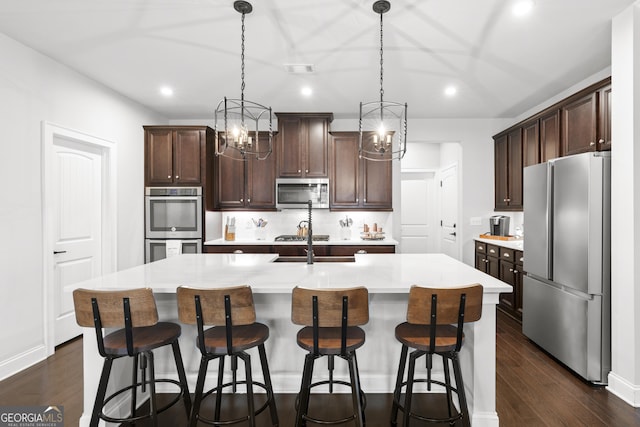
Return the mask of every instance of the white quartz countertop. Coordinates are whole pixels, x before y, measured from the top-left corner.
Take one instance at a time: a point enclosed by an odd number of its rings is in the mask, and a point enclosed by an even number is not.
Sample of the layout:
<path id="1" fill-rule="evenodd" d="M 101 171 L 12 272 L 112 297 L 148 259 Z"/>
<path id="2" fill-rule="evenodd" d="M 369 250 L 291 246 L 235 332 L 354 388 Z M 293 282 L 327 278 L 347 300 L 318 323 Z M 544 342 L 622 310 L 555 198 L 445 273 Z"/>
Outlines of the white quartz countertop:
<path id="1" fill-rule="evenodd" d="M 219 239 L 205 241 L 203 245 L 306 245 L 307 241 L 276 241 L 272 238 L 263 240 L 251 239 L 239 239 L 232 241 L 228 241 L 221 238 Z M 359 238 L 346 240 L 329 238 L 331 239 L 327 241 L 313 241 L 313 246 L 340 245 L 355 245 L 359 246 L 370 245 L 398 245 L 398 242 L 392 238 L 386 238 L 382 240 L 364 240 Z"/>
<path id="2" fill-rule="evenodd" d="M 512 292 L 510 286 L 472 267 L 443 254 L 355 254 L 355 262 L 338 263 L 334 262 L 316 263 L 312 265 L 301 263 L 271 262 L 279 256 L 275 254 L 183 254 L 67 286 L 64 290 L 69 292 L 76 288 L 121 289 L 136 287 L 150 287 L 157 293 L 175 293 L 177 287 L 183 285 L 198 287 L 219 287 L 243 284 L 250 285 L 255 293 L 290 293 L 293 287 L 300 286 L 316 288 L 366 286 L 370 293 L 407 293 L 411 285 L 439 287 L 466 285 L 480 282 L 485 288 L 485 293 L 495 293 Z"/>
<path id="3" fill-rule="evenodd" d="M 524 241 L 523 239 L 513 240 L 507 240 L 491 239 L 476 237 L 475 240 L 480 241 L 485 243 L 517 250 L 523 250 L 523 245 Z"/>

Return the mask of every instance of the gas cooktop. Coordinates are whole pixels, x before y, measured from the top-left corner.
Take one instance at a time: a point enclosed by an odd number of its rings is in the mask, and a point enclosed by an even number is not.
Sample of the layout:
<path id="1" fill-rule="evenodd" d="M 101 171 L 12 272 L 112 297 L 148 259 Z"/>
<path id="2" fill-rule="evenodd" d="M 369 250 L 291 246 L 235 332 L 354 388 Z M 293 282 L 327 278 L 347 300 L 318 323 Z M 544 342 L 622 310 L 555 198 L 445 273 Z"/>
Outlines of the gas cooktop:
<path id="1" fill-rule="evenodd" d="M 290 235 L 280 235 L 274 238 L 275 241 L 307 241 L 307 236 Z M 329 241 L 329 235 L 313 235 L 312 238 L 313 241 Z"/>

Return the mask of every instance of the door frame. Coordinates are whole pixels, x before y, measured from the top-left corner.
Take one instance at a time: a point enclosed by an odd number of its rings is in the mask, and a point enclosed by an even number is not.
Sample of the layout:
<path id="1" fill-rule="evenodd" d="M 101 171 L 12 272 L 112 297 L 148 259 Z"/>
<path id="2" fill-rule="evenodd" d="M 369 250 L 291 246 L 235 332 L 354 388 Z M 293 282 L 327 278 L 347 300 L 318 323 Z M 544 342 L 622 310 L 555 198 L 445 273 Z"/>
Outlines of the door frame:
<path id="1" fill-rule="evenodd" d="M 43 291 L 44 331 L 45 345 L 47 356 L 53 354 L 55 343 L 54 333 L 55 321 L 53 286 L 54 279 L 53 256 L 53 230 L 54 230 L 52 209 L 54 205 L 53 194 L 53 150 L 55 137 L 66 139 L 100 152 L 102 159 L 102 197 L 101 201 L 102 209 L 101 239 L 102 261 L 102 274 L 106 274 L 116 271 L 117 249 L 117 192 L 116 171 L 117 147 L 114 142 L 79 131 L 54 124 L 43 120 L 41 124 L 42 150 L 42 228 Z"/>

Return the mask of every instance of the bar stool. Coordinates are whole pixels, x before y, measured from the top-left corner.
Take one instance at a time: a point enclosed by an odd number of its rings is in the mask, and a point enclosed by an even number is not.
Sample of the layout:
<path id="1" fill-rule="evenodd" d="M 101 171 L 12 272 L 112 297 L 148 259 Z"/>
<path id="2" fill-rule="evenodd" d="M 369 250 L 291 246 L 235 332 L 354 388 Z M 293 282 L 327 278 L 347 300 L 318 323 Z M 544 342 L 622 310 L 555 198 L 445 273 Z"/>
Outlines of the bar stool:
<path id="1" fill-rule="evenodd" d="M 265 324 L 257 323 L 252 291 L 249 286 L 242 286 L 210 289 L 198 289 L 181 286 L 177 290 L 178 311 L 180 321 L 187 324 L 196 324 L 198 333 L 196 343 L 201 353 L 201 359 L 189 427 L 195 427 L 198 421 L 215 426 L 234 424 L 248 420 L 251 427 L 256 426 L 256 416 L 269 407 L 272 425 L 277 427 L 279 423 L 264 343 L 269 338 L 269 329 Z M 231 386 L 234 392 L 236 384 L 246 384 L 248 412 L 246 416 L 227 420 L 221 420 L 222 392 L 224 388 Z M 243 360 L 245 367 L 245 381 L 236 381 L 235 374 L 232 382 L 223 383 L 225 356 L 230 356 L 233 365 L 238 358 Z M 253 380 L 250 355 L 245 351 L 257 346 L 264 379 L 264 384 Z M 209 360 L 218 359 L 218 367 L 217 386 L 207 391 L 203 391 Z M 201 416 L 200 411 L 203 400 L 215 392 L 216 396 L 214 420 Z M 255 409 L 253 386 L 258 386 L 266 391 L 267 399 L 260 408 Z M 205 331 L 205 325 L 214 325 Z"/>
<path id="2" fill-rule="evenodd" d="M 475 284 L 465 287 L 438 289 L 412 286 L 410 290 L 407 313 L 407 321 L 398 325 L 395 330 L 395 336 L 402 345 L 401 355 L 393 398 L 391 425 L 397 426 L 398 409 L 404 412 L 403 426 L 408 427 L 411 418 L 433 423 L 448 423 L 452 426 L 459 419 L 465 425 L 470 425 L 468 410 L 458 354 L 464 342 L 463 323 L 475 322 L 481 318 L 483 289 L 481 285 Z M 433 383 L 442 386 L 446 389 L 448 418 L 436 418 L 418 414 L 412 411 L 413 385 L 419 383 L 426 383 L 429 391 Z M 441 355 L 443 362 L 444 382 L 431 379 L 431 360 L 433 354 Z M 426 356 L 427 378 L 415 378 L 415 362 L 422 356 Z M 403 377 L 409 348 L 414 349 L 409 356 L 409 366 L 406 382 Z M 449 360 L 454 369 L 455 387 L 451 383 L 449 368 Z M 457 394 L 459 411 L 453 406 L 452 392 Z M 400 400 L 402 388 L 406 388 L 404 402 Z"/>
<path id="3" fill-rule="evenodd" d="M 307 421 L 320 424 L 340 424 L 353 420 L 359 426 L 364 426 L 366 400 L 361 388 L 356 355 L 356 350 L 365 343 L 365 333 L 359 326 L 369 323 L 368 290 L 363 287 L 343 289 L 307 289 L 295 287 L 292 293 L 292 323 L 305 326 L 297 333 L 297 344 L 309 353 L 305 357 L 301 389 L 297 399 L 296 427 L 306 426 Z M 335 420 L 323 420 L 309 416 L 308 411 L 311 389 L 316 386 L 328 384 L 331 394 L 334 383 L 351 387 L 353 406 L 353 414 L 343 419 Z M 312 377 L 315 360 L 324 356 L 328 356 L 329 380 L 312 383 Z M 333 363 L 335 355 L 347 361 L 349 370 L 350 382 L 333 379 Z"/>
<path id="4" fill-rule="evenodd" d="M 182 398 L 188 417 L 191 409 L 191 401 L 178 341 L 181 331 L 179 324 L 168 322 L 158 322 L 158 314 L 152 290 L 148 287 L 128 290 L 110 291 L 76 289 L 73 293 L 76 321 L 80 327 L 95 327 L 99 354 L 105 358 L 90 423 L 90 427 L 96 427 L 100 419 L 115 423 L 132 423 L 149 417 L 154 427 L 158 424 L 157 415 L 175 404 Z M 132 384 L 119 390 L 106 397 L 106 392 L 113 361 L 125 356 L 133 358 Z M 153 350 L 167 345 L 171 345 L 179 380 L 155 378 Z M 131 415 L 125 418 L 112 417 L 103 412 L 104 408 L 109 402 L 127 391 L 131 391 Z M 156 406 L 156 383 L 170 383 L 178 386 L 179 392 L 172 401 L 160 408 Z M 142 415 L 136 415 L 137 404 L 136 397 L 138 386 L 144 393 L 148 385 L 150 390 L 150 412 Z M 103 336 L 102 328 L 120 328 Z M 138 379 L 138 365 L 142 372 L 142 378 Z M 145 378 L 147 366 L 149 371 L 149 379 Z"/>

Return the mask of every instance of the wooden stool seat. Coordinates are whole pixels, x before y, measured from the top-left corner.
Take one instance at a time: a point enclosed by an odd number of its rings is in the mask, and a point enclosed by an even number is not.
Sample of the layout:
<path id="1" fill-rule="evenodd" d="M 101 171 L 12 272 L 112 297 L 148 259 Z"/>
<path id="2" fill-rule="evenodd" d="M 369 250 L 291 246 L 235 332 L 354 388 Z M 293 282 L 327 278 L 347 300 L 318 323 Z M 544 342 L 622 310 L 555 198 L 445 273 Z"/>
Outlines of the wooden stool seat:
<path id="1" fill-rule="evenodd" d="M 231 351 L 233 353 L 247 350 L 265 343 L 269 336 L 269 329 L 266 325 L 259 323 L 255 323 L 248 325 L 232 326 L 231 330 L 233 335 Z M 205 351 L 212 354 L 226 355 L 228 352 L 226 328 L 222 326 L 215 326 L 204 331 L 204 337 Z"/>
<path id="2" fill-rule="evenodd" d="M 89 427 L 97 427 L 101 419 L 109 423 L 124 424 L 133 424 L 148 417 L 154 427 L 158 425 L 158 414 L 168 409 L 182 399 L 188 417 L 191 411 L 191 401 L 178 341 L 181 334 L 181 326 L 170 322 L 158 322 L 157 308 L 152 290 L 148 287 L 128 290 L 104 290 L 76 289 L 73 293 L 75 315 L 78 326 L 95 328 L 99 354 L 104 358 L 104 362 Z M 121 357 L 129 357 L 133 359 L 131 384 L 113 392 L 107 396 L 107 388 L 113 362 Z M 153 351 L 164 346 L 171 346 L 179 380 L 156 378 Z M 119 399 L 124 395 L 130 393 L 130 415 L 125 417 L 116 417 L 104 412 L 105 408 L 111 407 L 110 402 Z M 156 383 L 171 384 L 179 389 L 179 393 L 171 401 L 158 408 L 156 401 Z M 138 415 L 137 389 L 145 392 L 149 387 L 149 413 Z M 120 328 L 115 331 L 103 337 L 103 328 Z M 138 366 L 143 373 L 138 379 Z"/>
<path id="3" fill-rule="evenodd" d="M 181 334 L 181 329 L 179 325 L 169 322 L 160 322 L 155 325 L 146 327 L 133 328 L 133 349 L 135 353 L 139 353 L 152 350 L 170 344 L 179 338 Z M 127 356 L 127 351 L 126 334 L 124 328 L 111 333 L 104 337 L 104 345 L 105 353 L 110 355 Z"/>
<path id="4" fill-rule="evenodd" d="M 395 333 L 396 339 L 403 344 L 409 347 L 423 351 L 429 351 L 431 345 L 430 340 L 430 327 L 426 325 L 419 325 L 405 322 L 396 326 Z M 451 351 L 455 350 L 457 342 L 457 328 L 451 325 L 436 325 L 434 352 L 437 353 Z M 464 342 L 464 333 L 461 338 Z"/>
<path id="5" fill-rule="evenodd" d="M 318 353 L 325 355 L 338 355 L 341 351 L 342 336 L 340 328 L 319 328 L 318 343 Z M 359 327 L 348 327 L 346 330 L 346 341 L 345 350 L 351 352 L 362 346 L 365 342 L 365 332 Z M 304 327 L 297 334 L 297 344 L 302 348 L 308 351 L 313 351 L 314 347 L 313 342 L 313 327 Z"/>

